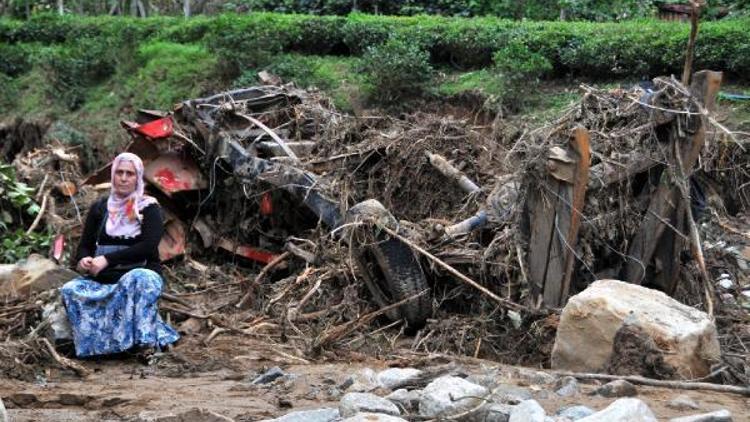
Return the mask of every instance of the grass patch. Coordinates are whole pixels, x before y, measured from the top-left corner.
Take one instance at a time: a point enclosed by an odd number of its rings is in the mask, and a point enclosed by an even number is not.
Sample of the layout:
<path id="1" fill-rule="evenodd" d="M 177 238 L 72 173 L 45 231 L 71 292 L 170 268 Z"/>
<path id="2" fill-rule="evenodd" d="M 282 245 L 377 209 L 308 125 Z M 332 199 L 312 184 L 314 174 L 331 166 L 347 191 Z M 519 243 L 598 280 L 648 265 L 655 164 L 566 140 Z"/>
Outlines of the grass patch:
<path id="1" fill-rule="evenodd" d="M 174 103 L 185 99 L 197 97 L 211 90 L 217 65 L 217 60 L 205 47 L 197 45 L 187 45 L 168 42 L 156 41 L 141 45 L 137 52 L 137 60 L 140 66 L 132 78 L 127 78 L 124 84 L 127 92 L 132 95 L 134 107 L 170 109 Z"/>
<path id="2" fill-rule="evenodd" d="M 286 82 L 293 82 L 297 86 L 303 88 L 317 88 L 324 92 L 331 97 L 336 107 L 340 110 L 348 112 L 354 111 L 363 98 L 370 91 L 366 80 L 360 71 L 361 59 L 357 57 L 325 56 L 307 55 L 292 53 L 277 55 L 267 70 L 279 76 Z M 234 84 L 235 86 L 244 85 L 250 85 L 256 82 L 256 71 L 252 69 L 245 72 Z"/>

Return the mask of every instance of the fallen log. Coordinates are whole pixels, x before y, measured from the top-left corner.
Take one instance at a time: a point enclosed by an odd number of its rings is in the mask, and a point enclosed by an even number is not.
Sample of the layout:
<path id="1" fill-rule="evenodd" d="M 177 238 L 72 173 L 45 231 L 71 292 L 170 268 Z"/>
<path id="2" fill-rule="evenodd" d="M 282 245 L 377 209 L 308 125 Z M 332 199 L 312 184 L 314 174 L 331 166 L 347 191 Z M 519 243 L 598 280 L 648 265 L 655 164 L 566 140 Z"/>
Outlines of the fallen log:
<path id="1" fill-rule="evenodd" d="M 581 373 L 562 371 L 555 371 L 552 373 L 562 376 L 570 376 L 579 379 L 588 379 L 608 381 L 620 380 L 624 380 L 635 384 L 673 389 L 694 390 L 703 390 L 739 394 L 745 396 L 750 396 L 750 387 L 746 387 L 700 382 L 659 380 L 638 376 L 622 376 L 606 374 L 588 373 Z"/>

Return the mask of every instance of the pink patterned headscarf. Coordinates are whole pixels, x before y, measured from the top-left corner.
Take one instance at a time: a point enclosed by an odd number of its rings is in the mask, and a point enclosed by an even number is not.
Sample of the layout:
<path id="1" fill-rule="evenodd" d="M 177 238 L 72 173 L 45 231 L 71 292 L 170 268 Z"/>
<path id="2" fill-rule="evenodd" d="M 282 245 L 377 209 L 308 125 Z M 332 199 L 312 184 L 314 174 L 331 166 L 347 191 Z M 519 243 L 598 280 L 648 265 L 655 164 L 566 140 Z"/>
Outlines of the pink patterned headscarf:
<path id="1" fill-rule="evenodd" d="M 141 232 L 141 222 L 142 218 L 141 211 L 149 205 L 157 203 L 156 199 L 150 196 L 144 194 L 144 166 L 142 161 L 137 155 L 126 152 L 120 154 L 114 159 L 111 169 L 111 182 L 113 187 L 107 202 L 108 216 L 106 224 L 106 232 L 109 236 L 126 237 L 128 238 L 138 236 Z M 120 198 L 114 193 L 115 175 L 118 168 L 124 162 L 131 162 L 135 168 L 136 172 L 136 188 L 131 194 L 124 198 Z"/>

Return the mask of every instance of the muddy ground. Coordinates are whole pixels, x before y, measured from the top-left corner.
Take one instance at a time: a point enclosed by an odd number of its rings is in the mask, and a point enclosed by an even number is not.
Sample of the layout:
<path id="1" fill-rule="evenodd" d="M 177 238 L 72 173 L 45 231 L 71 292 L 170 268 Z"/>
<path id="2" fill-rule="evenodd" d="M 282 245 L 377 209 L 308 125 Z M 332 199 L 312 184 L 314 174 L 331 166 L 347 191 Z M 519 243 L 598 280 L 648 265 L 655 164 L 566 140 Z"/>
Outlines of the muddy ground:
<path id="1" fill-rule="evenodd" d="M 185 338 L 174 349 L 173 354 L 149 366 L 145 365 L 130 357 L 85 362 L 95 373 L 84 381 L 70 372 L 53 368 L 33 383 L 6 379 L 0 386 L 0 395 L 4 398 L 10 417 L 16 422 L 45 420 L 76 421 L 132 420 L 184 412 L 192 408 L 204 408 L 241 421 L 253 421 L 276 417 L 292 411 L 337 406 L 342 393 L 338 388 L 353 374 L 365 366 L 377 370 L 393 366 L 408 366 L 426 369 L 455 362 L 460 370 L 469 375 L 479 375 L 499 372 L 504 382 L 528 389 L 550 415 L 566 405 L 583 404 L 599 411 L 615 400 L 587 394 L 596 389 L 597 383 L 581 384 L 581 393 L 574 397 L 562 398 L 551 392 L 552 386 L 534 384 L 534 380 L 518 373 L 518 368 L 478 359 L 414 353 L 406 349 L 395 349 L 393 353 L 379 358 L 351 353 L 328 357 L 309 364 L 301 364 L 269 349 L 266 343 L 253 339 L 227 336 L 218 338 L 208 347 L 199 345 L 195 338 Z M 684 391 L 638 386 L 638 397 L 647 403 L 659 419 L 696 414 L 696 410 L 679 411 L 668 407 L 667 403 L 680 394 L 687 395 L 699 404 L 702 412 L 724 409 L 730 410 L 737 421 L 750 421 L 750 399 L 731 394 Z M 280 366 L 285 372 L 298 375 L 294 381 L 279 381 L 263 386 L 250 385 L 250 380 L 272 366 Z"/>

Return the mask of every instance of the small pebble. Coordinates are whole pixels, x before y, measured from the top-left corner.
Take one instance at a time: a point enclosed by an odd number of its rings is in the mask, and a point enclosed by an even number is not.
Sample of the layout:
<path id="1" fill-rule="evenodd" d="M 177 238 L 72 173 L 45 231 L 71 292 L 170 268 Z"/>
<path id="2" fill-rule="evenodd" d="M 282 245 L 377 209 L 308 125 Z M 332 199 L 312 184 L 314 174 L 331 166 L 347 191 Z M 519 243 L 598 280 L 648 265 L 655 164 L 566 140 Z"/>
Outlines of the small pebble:
<path id="1" fill-rule="evenodd" d="M 604 385 L 596 390 L 596 394 L 600 395 L 604 397 L 612 398 L 619 397 L 629 397 L 637 395 L 637 391 L 635 386 L 629 382 L 624 380 L 616 380 L 611 382 Z"/>

